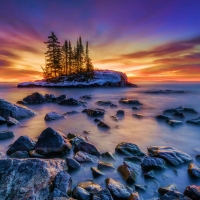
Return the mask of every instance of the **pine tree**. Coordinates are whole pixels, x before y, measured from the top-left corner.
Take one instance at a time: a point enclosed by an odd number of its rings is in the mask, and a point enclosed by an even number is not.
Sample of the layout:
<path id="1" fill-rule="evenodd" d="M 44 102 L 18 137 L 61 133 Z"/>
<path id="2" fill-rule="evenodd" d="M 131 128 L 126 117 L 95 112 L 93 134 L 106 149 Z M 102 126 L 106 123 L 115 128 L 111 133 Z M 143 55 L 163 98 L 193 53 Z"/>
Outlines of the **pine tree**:
<path id="1" fill-rule="evenodd" d="M 65 75 L 68 75 L 69 73 L 69 47 L 68 42 L 66 39 L 62 48 L 63 56 L 63 65 L 62 69 L 64 70 L 62 70 Z"/>
<path id="2" fill-rule="evenodd" d="M 89 46 L 87 41 L 86 44 L 86 49 L 85 56 L 86 70 L 87 77 L 90 79 L 92 79 L 94 75 L 94 69 L 93 65 L 89 56 Z"/>
<path id="3" fill-rule="evenodd" d="M 84 56 L 85 58 L 84 53 L 84 48 L 82 44 L 82 40 L 80 36 L 79 41 L 79 72 L 81 75 L 84 71 Z"/>

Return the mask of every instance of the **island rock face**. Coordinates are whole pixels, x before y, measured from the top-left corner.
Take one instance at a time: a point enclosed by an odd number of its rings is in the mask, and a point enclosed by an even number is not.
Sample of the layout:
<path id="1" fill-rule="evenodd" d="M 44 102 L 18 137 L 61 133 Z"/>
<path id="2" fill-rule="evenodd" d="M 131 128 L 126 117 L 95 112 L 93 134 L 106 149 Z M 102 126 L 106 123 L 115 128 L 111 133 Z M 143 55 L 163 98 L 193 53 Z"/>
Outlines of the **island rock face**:
<path id="1" fill-rule="evenodd" d="M 88 81 L 84 80 L 85 79 L 81 76 L 71 76 L 73 75 L 67 76 L 61 76 L 56 78 L 56 80 L 49 81 L 43 80 L 32 82 L 23 82 L 18 84 L 18 87 L 97 87 L 104 86 L 117 87 L 126 86 L 137 87 L 136 85 L 128 82 L 126 74 L 121 72 L 109 70 L 95 70 L 94 73 L 94 77 L 92 80 Z"/>
<path id="2" fill-rule="evenodd" d="M 0 199 L 49 199 L 53 192 L 55 197 L 55 191 L 59 191 L 60 197 L 66 197 L 68 192 L 71 190 L 72 180 L 70 176 L 65 171 L 67 170 L 67 166 L 65 161 L 60 159 L 55 160 L 55 159 L 51 160 L 31 159 L 0 159 L 0 173 L 1 177 L 0 182 Z M 53 188 L 51 188 L 52 184 L 53 180 L 54 184 Z M 59 185 L 57 184 L 59 181 Z"/>

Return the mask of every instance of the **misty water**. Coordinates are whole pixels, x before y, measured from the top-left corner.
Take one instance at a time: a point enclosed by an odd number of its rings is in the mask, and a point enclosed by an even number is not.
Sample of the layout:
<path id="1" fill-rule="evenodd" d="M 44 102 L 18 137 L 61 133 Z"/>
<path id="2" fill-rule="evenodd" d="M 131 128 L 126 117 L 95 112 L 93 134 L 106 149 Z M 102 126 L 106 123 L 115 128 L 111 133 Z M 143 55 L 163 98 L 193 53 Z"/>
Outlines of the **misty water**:
<path id="1" fill-rule="evenodd" d="M 171 146 L 189 154 L 193 158 L 193 162 L 197 165 L 200 165 L 200 160 L 195 159 L 196 155 L 200 154 L 200 126 L 185 123 L 186 119 L 192 119 L 200 116 L 199 114 L 185 114 L 184 123 L 185 124 L 173 127 L 164 122 L 159 122 L 154 119 L 155 115 L 160 114 L 166 109 L 180 106 L 191 107 L 200 113 L 200 83 L 176 83 L 138 84 L 139 88 L 124 87 L 126 88 L 46 88 L 17 88 L 15 84 L 2 84 L 0 86 L 0 97 L 6 100 L 15 102 L 22 99 L 28 95 L 36 91 L 42 94 L 53 94 L 56 96 L 63 94 L 78 99 L 83 95 L 91 95 L 92 99 L 87 101 L 87 107 L 102 108 L 106 110 L 105 115 L 101 118 L 112 128 L 108 130 L 99 129 L 94 121 L 94 118 L 82 113 L 83 106 L 62 106 L 55 103 L 46 103 L 38 105 L 28 105 L 28 107 L 38 112 L 38 115 L 26 119 L 20 120 L 21 126 L 16 126 L 8 127 L 5 125 L 0 125 L 0 131 L 8 129 L 16 133 L 14 138 L 0 141 L 0 152 L 6 153 L 8 146 L 16 140 L 20 135 L 28 135 L 35 141 L 40 134 L 46 127 L 51 127 L 66 134 L 71 133 L 80 134 L 88 138 L 88 141 L 95 145 L 102 153 L 108 151 L 114 152 L 116 145 L 122 142 L 130 142 L 138 145 L 140 149 L 147 153 L 147 146 L 158 145 Z M 144 199 L 150 199 L 154 197 L 158 197 L 157 189 L 162 186 L 166 186 L 173 183 L 177 185 L 178 189 L 183 192 L 186 186 L 193 184 L 200 184 L 200 180 L 191 178 L 187 171 L 188 164 L 184 164 L 176 167 L 170 165 L 164 170 L 156 170 L 156 179 L 145 179 L 143 174 L 139 175 L 136 184 L 148 185 L 147 191 L 138 191 Z M 106 173 L 105 177 L 93 178 L 90 168 L 90 165 L 83 165 L 82 169 L 77 172 L 71 172 L 74 187 L 81 181 L 93 180 L 101 185 L 105 187 L 105 178 L 111 177 L 119 181 L 124 184 L 126 183 L 117 171 Z M 69 115 L 64 119 L 48 122 L 44 120 L 45 113 L 52 111 L 62 114 L 73 110 L 79 111 L 79 114 Z M 125 97 L 138 100 L 143 104 L 140 110 L 132 110 L 133 105 L 128 105 L 120 104 L 119 99 Z M 148 94 L 143 92 L 150 90 L 159 90 L 161 89 L 183 90 L 185 93 L 165 94 Z M 108 106 L 99 106 L 94 103 L 100 100 L 109 100 L 118 105 L 115 109 Z M 125 110 L 125 116 L 118 121 L 114 121 L 111 117 L 120 109 Z M 117 155 L 117 161 L 113 163 L 116 168 L 123 163 L 123 157 Z M 133 112 L 146 115 L 146 117 L 139 119 L 132 116 Z M 83 131 L 88 131 L 90 134 L 84 134 Z M 173 119 L 181 119 L 174 116 Z M 67 156 L 73 156 L 72 152 Z M 134 184 L 129 186 L 134 188 Z"/>

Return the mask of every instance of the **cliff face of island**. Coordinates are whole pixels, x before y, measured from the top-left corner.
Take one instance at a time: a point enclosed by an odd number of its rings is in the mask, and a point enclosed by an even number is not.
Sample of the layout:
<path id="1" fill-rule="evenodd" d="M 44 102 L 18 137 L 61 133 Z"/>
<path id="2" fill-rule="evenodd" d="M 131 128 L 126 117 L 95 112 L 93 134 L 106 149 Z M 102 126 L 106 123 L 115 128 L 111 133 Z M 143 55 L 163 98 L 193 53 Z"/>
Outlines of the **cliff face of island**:
<path id="1" fill-rule="evenodd" d="M 93 79 L 89 80 L 85 80 L 84 76 L 80 75 L 78 75 L 60 76 L 51 80 L 42 80 L 31 82 L 23 82 L 18 84 L 17 87 L 104 87 L 102 86 L 111 87 L 120 87 L 124 86 L 137 87 L 137 85 L 128 82 L 128 80 L 126 74 L 121 72 L 109 70 L 94 70 L 94 75 Z"/>

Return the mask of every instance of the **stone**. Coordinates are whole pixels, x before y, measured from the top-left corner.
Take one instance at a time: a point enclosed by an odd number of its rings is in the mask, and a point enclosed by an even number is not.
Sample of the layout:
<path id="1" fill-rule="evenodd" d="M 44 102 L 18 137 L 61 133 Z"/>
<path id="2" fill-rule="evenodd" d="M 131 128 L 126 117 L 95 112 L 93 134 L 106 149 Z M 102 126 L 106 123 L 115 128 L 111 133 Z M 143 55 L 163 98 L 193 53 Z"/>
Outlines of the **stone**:
<path id="1" fill-rule="evenodd" d="M 15 136 L 13 132 L 8 130 L 3 130 L 5 131 L 0 131 L 0 140 L 5 140 L 3 139 L 11 138 Z"/>
<path id="2" fill-rule="evenodd" d="M 0 125 L 5 124 L 6 123 L 6 119 L 5 118 L 0 116 Z"/>
<path id="3" fill-rule="evenodd" d="M 158 114 L 160 115 L 156 115 L 155 118 L 155 119 L 159 120 L 163 120 L 166 121 L 172 119 L 169 117 L 164 115 Z"/>
<path id="4" fill-rule="evenodd" d="M 66 100 L 66 95 L 62 94 L 64 95 L 61 95 L 55 98 L 55 100 L 58 104 L 61 100 L 62 101 Z"/>
<path id="5" fill-rule="evenodd" d="M 113 161 L 115 161 L 116 160 L 114 156 L 111 152 L 104 152 L 106 153 L 102 153 L 102 155 L 101 155 L 104 160 Z"/>
<path id="6" fill-rule="evenodd" d="M 119 102 L 121 103 L 128 104 L 142 105 L 138 100 L 125 98 L 121 98 Z"/>
<path id="7" fill-rule="evenodd" d="M 135 184 L 135 189 L 138 190 L 146 191 L 148 189 L 148 185 L 143 185 Z"/>
<path id="8" fill-rule="evenodd" d="M 0 159 L 0 172 L 1 176 L 0 181 L 0 199 L 49 199 L 49 196 L 51 196 L 51 190 L 48 188 L 52 187 L 52 183 L 59 172 L 67 170 L 67 166 L 65 161 L 60 159 L 45 160 L 39 159 L 32 159 L 26 158 L 28 159 Z M 62 182 L 61 182 L 59 187 L 62 187 Z M 65 181 L 65 185 L 63 187 L 66 187 L 67 183 Z"/>
<path id="9" fill-rule="evenodd" d="M 154 170 L 151 170 L 143 175 L 147 178 L 155 178 L 155 174 L 156 175 Z"/>
<path id="10" fill-rule="evenodd" d="M 13 153 L 9 156 L 12 158 L 23 158 L 21 159 L 26 158 L 30 158 L 30 157 L 27 151 L 17 151 Z"/>
<path id="11" fill-rule="evenodd" d="M 149 157 L 145 157 L 141 165 L 142 169 L 146 170 L 157 169 L 163 169 L 167 166 L 166 165 L 165 161 L 161 158 Z"/>
<path id="12" fill-rule="evenodd" d="M 197 114 L 197 110 L 196 112 L 193 108 L 190 108 L 181 106 L 176 108 L 167 109 L 163 111 L 164 113 L 168 112 L 173 113 L 180 112 L 184 112 Z"/>
<path id="13" fill-rule="evenodd" d="M 44 155 L 50 154 L 53 153 L 65 153 L 65 152 L 70 150 L 72 147 L 70 143 L 61 132 L 55 130 L 49 127 L 46 129 L 39 135 L 38 140 L 36 143 L 35 148 L 36 151 Z"/>
<path id="14" fill-rule="evenodd" d="M 171 191 L 178 191 L 178 190 L 175 184 L 171 184 L 165 187 L 160 187 L 158 190 L 158 192 L 162 195 L 163 195 Z"/>
<path id="15" fill-rule="evenodd" d="M 52 94 L 45 94 L 44 97 L 46 102 L 52 102 L 56 97 Z"/>
<path id="16" fill-rule="evenodd" d="M 124 161 L 127 161 L 132 162 L 136 164 L 141 164 L 143 160 L 137 156 L 130 156 L 132 157 L 128 157 L 124 158 Z"/>
<path id="17" fill-rule="evenodd" d="M 70 169 L 79 169 L 81 167 L 80 163 L 79 163 L 75 160 L 72 158 L 67 157 L 66 160 L 67 164 Z"/>
<path id="18" fill-rule="evenodd" d="M 45 156 L 41 154 L 40 154 L 35 150 L 31 150 L 28 152 L 30 157 L 35 158 L 45 158 Z"/>
<path id="19" fill-rule="evenodd" d="M 73 197 L 76 198 L 78 198 L 80 200 L 90 200 L 90 193 L 86 190 L 85 189 L 78 186 L 74 189 L 73 193 Z"/>
<path id="20" fill-rule="evenodd" d="M 7 126 L 20 125 L 20 122 L 17 120 L 11 117 L 8 117 L 7 120 Z"/>
<path id="21" fill-rule="evenodd" d="M 93 117 L 104 115 L 105 111 L 104 109 L 97 108 L 95 109 L 91 108 L 89 109 L 85 109 L 85 112 L 90 116 L 95 116 Z"/>
<path id="22" fill-rule="evenodd" d="M 115 200 L 127 200 L 130 196 L 133 191 L 130 187 L 124 185 L 119 182 L 118 182 L 111 178 L 107 178 L 106 181 L 106 185 L 112 195 Z"/>
<path id="23" fill-rule="evenodd" d="M 89 154 L 94 155 L 98 157 L 102 156 L 101 155 L 100 151 L 92 144 L 88 142 L 81 142 L 74 148 L 74 152 L 77 153 L 79 151 L 83 151 Z"/>
<path id="24" fill-rule="evenodd" d="M 60 105 L 68 105 L 79 106 L 84 104 L 84 103 L 75 99 L 71 98 L 68 99 L 60 101 L 59 102 Z"/>
<path id="25" fill-rule="evenodd" d="M 191 199 L 187 197 L 183 194 L 177 191 L 171 191 L 167 193 L 160 198 L 160 200 L 177 200 L 175 199 L 180 200 L 191 200 Z"/>
<path id="26" fill-rule="evenodd" d="M 20 136 L 9 148 L 7 151 L 7 155 L 8 153 L 9 155 L 17 151 L 25 151 L 29 152 L 30 150 L 34 149 L 36 143 L 30 138 L 27 136 Z"/>
<path id="27" fill-rule="evenodd" d="M 172 147 L 162 146 L 151 146 L 147 148 L 150 155 L 151 156 L 158 157 L 162 158 L 167 161 L 173 165 L 178 165 L 189 162 L 193 159 L 187 154 Z"/>
<path id="28" fill-rule="evenodd" d="M 92 98 L 92 96 L 90 95 L 83 95 L 85 96 L 81 96 L 80 98 L 86 100 L 91 100 Z"/>
<path id="29" fill-rule="evenodd" d="M 102 101 L 98 101 L 95 103 L 101 106 L 110 105 L 112 104 L 111 101 L 100 100 Z"/>
<path id="30" fill-rule="evenodd" d="M 64 116 L 53 111 L 51 112 L 50 112 L 46 114 L 44 119 L 47 121 L 50 121 L 59 119 L 64 118 Z"/>
<path id="31" fill-rule="evenodd" d="M 185 121 L 188 123 L 197 124 L 195 125 L 200 125 L 200 117 L 197 118 Z"/>
<path id="32" fill-rule="evenodd" d="M 125 114 L 124 110 L 118 110 L 116 114 L 117 115 L 125 115 Z"/>
<path id="33" fill-rule="evenodd" d="M 199 200 L 200 198 L 200 186 L 195 185 L 191 185 L 187 187 L 186 188 L 184 192 L 184 196 L 185 195 L 193 200 Z"/>
<path id="34" fill-rule="evenodd" d="M 96 125 L 99 127 L 103 128 L 110 129 L 110 126 L 109 126 L 105 123 L 102 121 L 101 121 Z"/>
<path id="35" fill-rule="evenodd" d="M 134 156 L 143 156 L 145 155 L 139 148 L 136 144 L 123 142 L 119 144 L 118 144 L 115 149 L 116 152 L 127 155 Z"/>
<path id="36" fill-rule="evenodd" d="M 112 163 L 105 162 L 101 161 L 99 161 L 97 167 L 99 170 L 104 170 L 102 171 L 107 170 L 115 170 L 115 168 Z"/>
<path id="37" fill-rule="evenodd" d="M 82 151 L 78 151 L 75 155 L 74 158 L 76 161 L 81 162 L 87 162 L 98 163 L 99 160 L 96 156 L 88 154 L 88 153 Z"/>
<path id="38" fill-rule="evenodd" d="M 167 121 L 169 125 L 174 126 L 178 125 L 182 125 L 184 123 L 182 121 L 178 120 L 171 120 L 171 119 Z"/>
<path id="39" fill-rule="evenodd" d="M 100 192 L 94 193 L 93 198 L 93 200 L 114 200 L 108 189 L 101 189 L 103 190 L 98 191 Z"/>
<path id="40" fill-rule="evenodd" d="M 45 102 L 45 97 L 41 94 L 37 92 L 34 93 L 30 94 L 32 95 L 29 95 L 22 100 L 27 104 L 40 104 L 44 102 Z"/>
<path id="41" fill-rule="evenodd" d="M 86 142 L 86 139 L 81 135 L 75 135 L 75 137 L 74 137 L 69 140 L 72 145 L 76 146 L 81 142 Z"/>
<path id="42" fill-rule="evenodd" d="M 198 178 L 200 178 L 200 168 L 193 163 L 191 163 L 190 165 L 189 163 L 188 171 L 191 176 Z"/>
<path id="43" fill-rule="evenodd" d="M 92 173 L 94 177 L 99 176 L 104 176 L 105 174 L 95 167 L 91 167 Z"/>
<path id="44" fill-rule="evenodd" d="M 142 200 L 139 195 L 138 192 L 132 192 L 129 198 L 127 199 L 130 200 Z"/>
<path id="45" fill-rule="evenodd" d="M 36 112 L 22 105 L 21 105 L 6 101 L 7 100 L 0 99 L 0 116 L 4 118 L 6 118 L 11 117 L 17 119 L 17 120 L 33 116 L 37 114 Z"/>
<path id="46" fill-rule="evenodd" d="M 142 118 L 147 117 L 145 115 L 136 113 L 133 113 L 132 116 L 138 118 Z"/>

